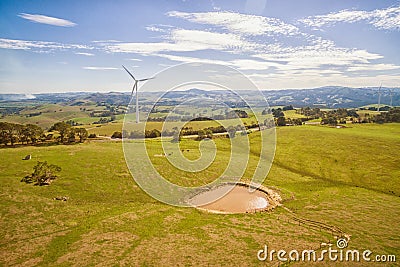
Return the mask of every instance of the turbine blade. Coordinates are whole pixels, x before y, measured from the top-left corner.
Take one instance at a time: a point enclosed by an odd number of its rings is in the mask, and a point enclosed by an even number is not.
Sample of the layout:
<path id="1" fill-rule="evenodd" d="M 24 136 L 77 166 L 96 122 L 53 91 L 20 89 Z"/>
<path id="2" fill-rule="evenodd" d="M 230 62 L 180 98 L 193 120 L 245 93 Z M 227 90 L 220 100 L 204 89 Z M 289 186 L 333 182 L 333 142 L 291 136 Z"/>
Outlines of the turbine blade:
<path id="1" fill-rule="evenodd" d="M 129 72 L 129 71 L 126 67 L 122 65 L 122 66 L 129 75 L 136 81 L 135 77 L 133 76 L 131 72 Z"/>
<path id="2" fill-rule="evenodd" d="M 155 77 L 150 77 L 152 78 L 148 78 L 137 80 L 140 81 L 144 81 L 148 80 L 155 79 Z"/>

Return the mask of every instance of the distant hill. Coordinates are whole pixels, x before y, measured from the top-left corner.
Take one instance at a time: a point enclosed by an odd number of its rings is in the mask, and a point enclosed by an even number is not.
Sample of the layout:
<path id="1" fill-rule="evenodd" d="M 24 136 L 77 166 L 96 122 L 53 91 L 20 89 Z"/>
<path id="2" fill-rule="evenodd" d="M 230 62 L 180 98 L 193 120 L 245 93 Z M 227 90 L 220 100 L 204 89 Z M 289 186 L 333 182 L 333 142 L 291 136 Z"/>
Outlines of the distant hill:
<path id="1" fill-rule="evenodd" d="M 378 88 L 355 88 L 331 86 L 311 89 L 265 90 L 261 91 L 271 106 L 288 105 L 292 105 L 296 107 L 313 106 L 332 108 L 346 108 L 359 107 L 378 103 Z M 103 103 L 114 105 L 128 105 L 131 93 L 125 92 L 94 93 L 88 92 L 72 92 L 70 93 L 48 93 L 28 95 L 22 94 L 0 94 L 0 103 L 17 101 L 22 102 L 61 103 L 69 105 L 79 105 L 86 102 Z M 139 95 L 141 104 L 151 104 L 163 94 L 163 100 L 165 105 L 173 105 L 179 100 L 195 96 L 202 96 L 224 101 L 231 101 L 233 95 L 231 92 L 222 90 L 211 91 L 194 88 L 185 91 L 157 92 L 141 92 Z M 392 102 L 394 106 L 400 106 L 400 88 L 381 88 L 381 105 L 389 105 L 392 97 Z M 257 94 L 249 90 L 242 90 L 240 94 L 252 97 L 256 101 Z"/>
<path id="2" fill-rule="evenodd" d="M 290 104 L 296 106 L 323 106 L 331 108 L 337 108 L 341 107 L 345 108 L 358 107 L 378 103 L 378 88 L 353 88 L 329 86 L 331 87 L 324 87 L 312 89 L 264 91 L 263 92 L 270 105 L 286 105 Z M 400 105 L 400 88 L 381 88 L 381 104 L 385 105 L 389 105 L 391 100 L 391 92 L 392 94 L 392 102 L 395 107 Z"/>

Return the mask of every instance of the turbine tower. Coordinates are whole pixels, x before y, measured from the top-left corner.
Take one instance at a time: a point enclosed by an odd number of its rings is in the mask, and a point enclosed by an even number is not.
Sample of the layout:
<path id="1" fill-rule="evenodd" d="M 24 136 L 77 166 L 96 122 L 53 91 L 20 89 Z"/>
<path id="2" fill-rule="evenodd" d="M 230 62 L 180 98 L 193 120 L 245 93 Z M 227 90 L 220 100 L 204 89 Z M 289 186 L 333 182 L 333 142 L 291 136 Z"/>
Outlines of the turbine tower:
<path id="1" fill-rule="evenodd" d="M 394 102 L 392 102 L 393 96 L 393 87 L 390 91 L 390 107 L 392 107 L 392 103 Z"/>
<path id="2" fill-rule="evenodd" d="M 152 79 L 154 79 L 154 77 L 150 78 L 140 79 L 138 81 L 126 67 L 122 65 L 122 66 L 125 70 L 132 78 L 134 81 L 134 83 L 131 94 L 131 99 L 133 94 L 133 93 L 136 89 L 136 123 L 138 123 L 140 122 L 139 118 L 139 114 L 138 97 L 138 82 L 146 81 Z"/>
<path id="3" fill-rule="evenodd" d="M 381 96 L 381 92 L 382 82 L 378 90 L 378 108 L 377 110 L 379 113 L 380 109 Z"/>

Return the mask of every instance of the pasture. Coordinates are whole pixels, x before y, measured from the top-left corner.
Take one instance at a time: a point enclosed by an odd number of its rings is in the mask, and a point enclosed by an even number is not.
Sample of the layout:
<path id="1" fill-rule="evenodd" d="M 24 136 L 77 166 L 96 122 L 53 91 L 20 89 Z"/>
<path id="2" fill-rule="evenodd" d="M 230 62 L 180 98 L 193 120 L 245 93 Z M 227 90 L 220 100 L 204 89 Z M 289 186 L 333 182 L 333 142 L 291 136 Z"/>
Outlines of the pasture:
<path id="1" fill-rule="evenodd" d="M 340 129 L 319 126 L 277 127 L 277 145 L 275 159 L 264 185 L 280 192 L 284 204 L 271 212 L 229 215 L 211 214 L 192 208 L 180 208 L 166 205 L 155 200 L 142 191 L 131 176 L 125 162 L 121 142 L 107 141 L 89 141 L 83 144 L 34 147 L 5 148 L 0 150 L 0 195 L 1 219 L 0 264 L 6 266 L 30 266 L 35 265 L 58 266 L 114 266 L 217 265 L 244 266 L 271 265 L 270 262 L 258 262 L 257 252 L 267 244 L 270 249 L 298 250 L 307 249 L 320 250 L 320 242 L 331 242 L 335 245 L 337 233 L 299 222 L 298 218 L 312 220 L 340 228 L 345 233 L 351 235 L 349 249 L 369 249 L 375 254 L 391 254 L 400 255 L 400 226 L 398 222 L 400 215 L 400 124 L 362 124 Z M 219 148 L 217 162 L 210 167 L 209 173 L 188 175 L 182 180 L 183 174 L 176 170 L 163 158 L 152 158 L 154 165 L 167 176 L 171 182 L 193 185 L 209 182 L 209 174 L 223 169 L 229 157 L 229 139 L 215 139 Z M 49 186 L 39 187 L 19 182 L 21 178 L 30 173 L 36 161 L 45 161 L 62 167 L 60 177 Z M 200 157 L 197 141 L 184 139 L 180 145 L 189 151 L 187 157 L 193 159 Z M 147 140 L 150 158 L 160 152 L 160 140 Z M 253 149 L 243 180 L 248 179 L 257 157 L 257 149 Z M 349 262 L 337 263 L 329 262 L 330 265 L 365 266 L 365 262 Z M 256 144 L 260 134 L 256 132 L 249 135 L 251 144 Z M 32 161 L 21 160 L 26 154 L 32 154 Z M 371 263 L 367 266 L 392 266 L 379 263 Z M 53 200 L 60 196 L 68 197 L 67 201 Z M 308 266 L 309 263 L 292 263 L 293 266 Z"/>

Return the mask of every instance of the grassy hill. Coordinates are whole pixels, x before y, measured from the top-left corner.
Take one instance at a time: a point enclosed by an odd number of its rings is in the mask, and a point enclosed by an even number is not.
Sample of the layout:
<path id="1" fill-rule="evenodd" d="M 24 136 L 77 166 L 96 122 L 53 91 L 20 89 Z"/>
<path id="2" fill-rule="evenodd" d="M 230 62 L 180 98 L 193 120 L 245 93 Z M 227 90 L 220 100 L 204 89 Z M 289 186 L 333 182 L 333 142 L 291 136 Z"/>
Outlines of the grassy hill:
<path id="1" fill-rule="evenodd" d="M 349 249 L 369 249 L 375 254 L 400 254 L 400 244 L 398 219 L 400 215 L 400 176 L 398 150 L 400 146 L 400 124 L 371 125 L 367 124 L 341 129 L 316 126 L 286 127 L 277 129 L 277 147 L 275 161 L 264 184 L 278 189 L 284 199 L 283 206 L 270 213 L 227 215 L 208 214 L 192 208 L 177 208 L 160 203 L 145 194 L 136 184 L 130 175 L 125 163 L 121 142 L 90 142 L 70 146 L 26 147 L 2 149 L 0 155 L 0 188 L 1 224 L 0 259 L 1 265 L 29 266 L 38 264 L 48 266 L 108 265 L 143 266 L 230 265 L 251 266 L 258 265 L 257 252 L 267 244 L 270 249 L 298 250 L 314 248 L 319 249 L 321 242 L 336 242 L 331 232 L 302 224 L 295 220 L 291 211 L 298 217 L 317 221 L 338 227 L 351 236 Z M 34 163 L 45 160 L 63 167 L 60 177 L 48 187 L 38 187 L 21 183 L 20 179 L 31 172 Z M 198 143 L 192 140 L 184 140 L 182 146 L 193 151 L 192 157 L 196 159 Z M 150 140 L 150 155 L 158 149 L 158 140 Z M 154 161 L 156 168 L 161 168 L 166 165 L 163 158 Z M 221 168 L 229 153 L 221 149 Z M 68 202 L 52 200 L 58 196 L 68 196 Z M 181 178 L 172 172 L 170 180 L 178 183 Z M 30 162 L 20 160 L 27 154 L 32 154 L 33 158 Z M 228 139 L 218 139 L 220 147 L 227 146 Z M 259 133 L 250 134 L 252 144 L 256 141 Z M 192 179 L 208 180 L 205 176 L 188 176 Z M 347 266 L 365 266 L 364 262 L 357 263 L 351 262 Z M 257 150 L 253 150 L 251 161 L 257 157 Z M 367 265 L 386 266 L 372 263 Z"/>

